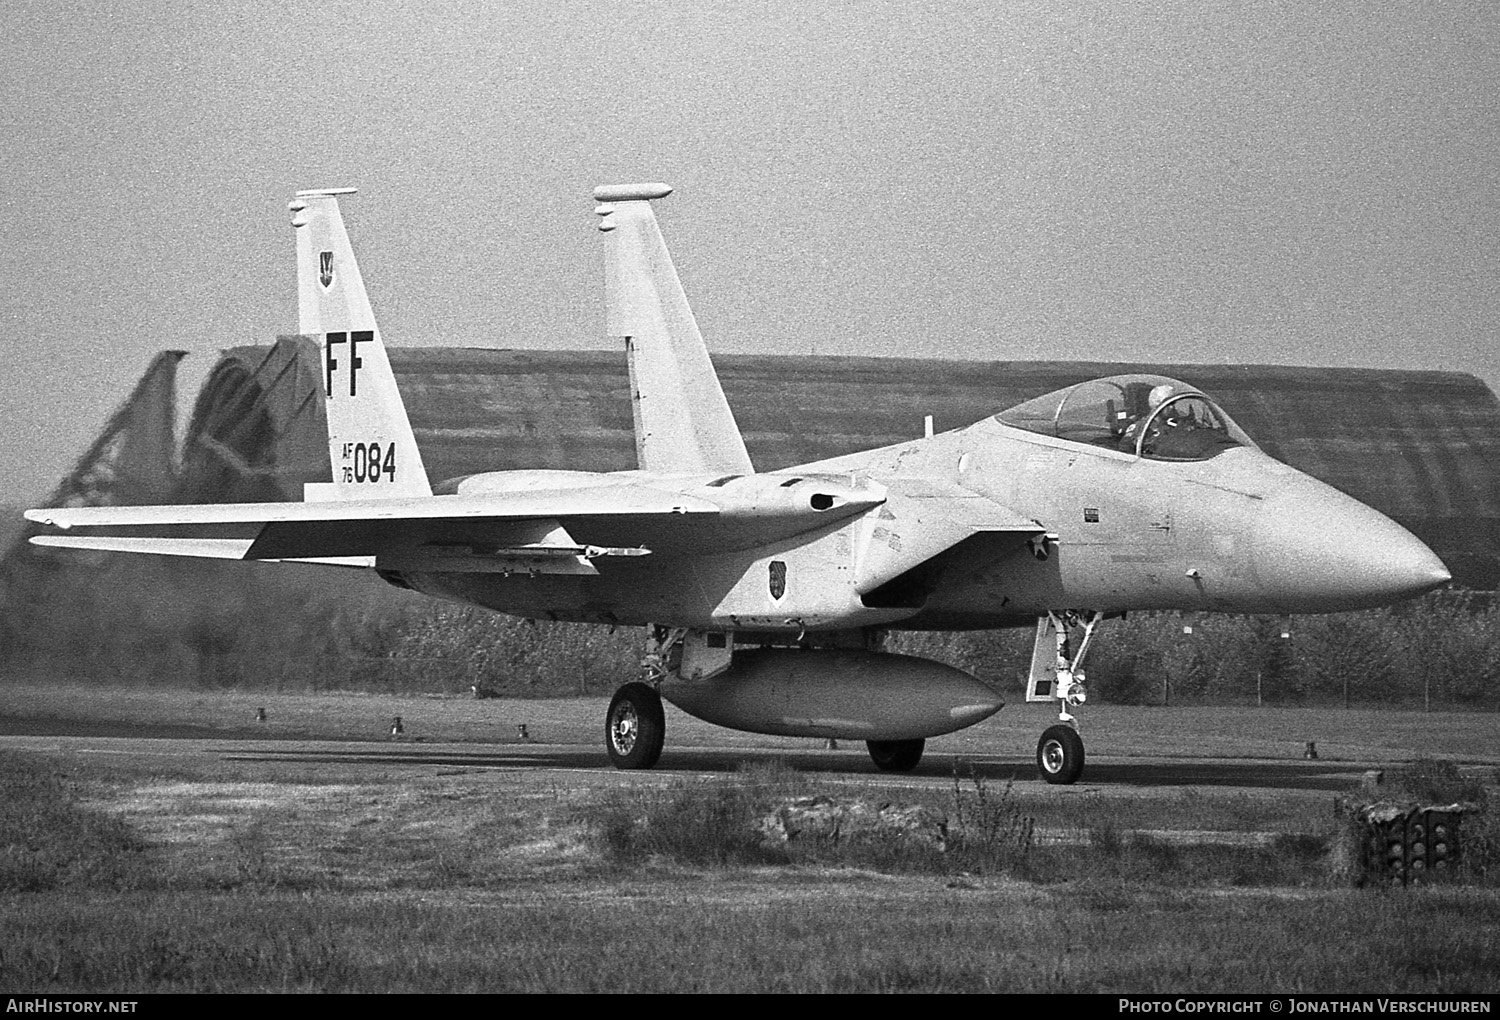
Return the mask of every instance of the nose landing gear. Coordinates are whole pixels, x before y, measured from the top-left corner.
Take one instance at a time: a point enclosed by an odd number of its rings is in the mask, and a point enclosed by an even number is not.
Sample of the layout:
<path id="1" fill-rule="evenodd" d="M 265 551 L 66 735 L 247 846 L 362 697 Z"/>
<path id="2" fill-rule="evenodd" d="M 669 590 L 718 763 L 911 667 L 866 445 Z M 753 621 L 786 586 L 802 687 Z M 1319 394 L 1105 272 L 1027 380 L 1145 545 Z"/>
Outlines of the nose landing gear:
<path id="1" fill-rule="evenodd" d="M 1036 757 L 1039 775 L 1050 784 L 1072 785 L 1081 776 L 1085 761 L 1084 743 L 1078 732 L 1077 720 L 1068 710 L 1083 704 L 1087 698 L 1082 664 L 1096 626 L 1104 618 L 1100 611 L 1075 612 L 1050 612 L 1038 621 L 1027 692 L 1027 702 L 1056 702 L 1059 706 L 1059 724 L 1051 726 L 1042 734 L 1037 746 Z M 1074 631 L 1079 634 L 1075 652 Z"/>
<path id="2" fill-rule="evenodd" d="M 1085 754 L 1083 742 L 1077 731 L 1067 725 L 1055 725 L 1045 730 L 1038 742 L 1036 757 L 1039 774 L 1049 783 L 1066 785 L 1074 783 L 1082 773 L 1085 761 Z"/>

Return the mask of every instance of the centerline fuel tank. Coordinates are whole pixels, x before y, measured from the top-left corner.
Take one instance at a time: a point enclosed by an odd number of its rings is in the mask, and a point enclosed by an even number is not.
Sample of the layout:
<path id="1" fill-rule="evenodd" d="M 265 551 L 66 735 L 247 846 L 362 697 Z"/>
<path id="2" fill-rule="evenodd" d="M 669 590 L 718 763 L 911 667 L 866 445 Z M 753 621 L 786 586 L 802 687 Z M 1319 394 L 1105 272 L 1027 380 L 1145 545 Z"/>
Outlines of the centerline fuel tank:
<path id="1" fill-rule="evenodd" d="M 962 729 L 995 714 L 1005 704 L 995 692 L 967 672 L 945 664 L 911 656 L 854 649 L 806 649 L 765 648 L 736 651 L 729 669 L 711 678 L 696 680 L 669 679 L 659 686 L 662 697 L 688 714 L 717 725 L 750 732 L 779 735 L 888 741 L 926 738 Z"/>

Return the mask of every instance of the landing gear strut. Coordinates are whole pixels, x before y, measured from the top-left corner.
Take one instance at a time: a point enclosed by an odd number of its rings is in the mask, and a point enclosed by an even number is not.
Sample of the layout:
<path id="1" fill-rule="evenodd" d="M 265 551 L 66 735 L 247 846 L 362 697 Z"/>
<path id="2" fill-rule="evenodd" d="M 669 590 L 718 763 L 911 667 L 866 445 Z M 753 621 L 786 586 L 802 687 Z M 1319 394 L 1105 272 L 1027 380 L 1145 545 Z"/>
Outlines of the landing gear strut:
<path id="1" fill-rule="evenodd" d="M 1038 741 L 1036 756 L 1039 775 L 1050 784 L 1072 784 L 1082 775 L 1085 759 L 1084 743 L 1078 732 L 1077 720 L 1068 710 L 1086 702 L 1085 676 L 1081 667 L 1095 628 L 1104 616 L 1099 611 L 1077 612 L 1051 612 L 1038 622 L 1027 693 L 1027 702 L 1057 702 L 1059 706 L 1059 724 L 1049 727 Z M 1079 632 L 1075 653 L 1074 631 Z"/>

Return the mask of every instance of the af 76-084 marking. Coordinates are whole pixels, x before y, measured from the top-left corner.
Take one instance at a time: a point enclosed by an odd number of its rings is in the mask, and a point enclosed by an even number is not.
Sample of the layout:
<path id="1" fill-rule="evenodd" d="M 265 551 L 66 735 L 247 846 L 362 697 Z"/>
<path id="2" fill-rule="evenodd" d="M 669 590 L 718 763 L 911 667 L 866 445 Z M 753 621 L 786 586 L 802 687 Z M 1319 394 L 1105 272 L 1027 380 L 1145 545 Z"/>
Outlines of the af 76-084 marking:
<path id="1" fill-rule="evenodd" d="M 1265 455 L 1212 399 L 1183 382 L 1158 376 L 1113 376 L 1043 395 L 962 429 L 775 472 L 755 472 L 686 299 L 650 204 L 671 192 L 664 184 L 601 186 L 594 193 L 606 254 L 607 334 L 627 350 L 639 469 L 619 472 L 532 470 L 480 473 L 430 486 L 337 204 L 347 188 L 301 192 L 291 206 L 296 230 L 300 329 L 322 349 L 333 481 L 308 485 L 302 503 L 38 509 L 25 516 L 62 530 L 32 538 L 40 545 L 178 555 L 302 562 L 371 569 L 399 587 L 526 617 L 645 627 L 642 676 L 618 690 L 606 715 L 606 751 L 619 768 L 650 768 L 664 747 L 662 697 L 706 721 L 751 732 L 865 740 L 879 768 L 904 771 L 918 764 L 926 738 L 972 725 L 999 710 L 1001 699 L 971 675 L 941 663 L 881 650 L 889 630 L 1036 627 L 1027 700 L 1053 704 L 1059 716 L 1037 742 L 1038 771 L 1048 782 L 1075 782 L 1085 756 L 1074 710 L 1087 699 L 1082 664 L 1099 621 L 1134 608 L 1288 614 L 1367 608 L 1420 594 L 1450 580 L 1442 562 L 1415 537 L 1373 509 Z"/>

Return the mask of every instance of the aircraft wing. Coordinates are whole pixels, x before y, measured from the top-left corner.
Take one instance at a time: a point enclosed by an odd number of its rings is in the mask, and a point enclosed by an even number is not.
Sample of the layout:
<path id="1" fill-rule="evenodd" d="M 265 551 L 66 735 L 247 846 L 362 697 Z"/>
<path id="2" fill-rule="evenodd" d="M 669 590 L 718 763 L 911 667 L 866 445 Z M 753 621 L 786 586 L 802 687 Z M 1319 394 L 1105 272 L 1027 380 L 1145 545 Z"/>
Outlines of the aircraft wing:
<path id="1" fill-rule="evenodd" d="M 573 539 L 567 527 L 589 529 L 589 522 L 606 522 L 610 538 L 658 538 L 663 532 L 652 521 L 676 520 L 674 531 L 693 530 L 685 521 L 717 518 L 722 508 L 708 500 L 639 485 L 622 484 L 525 492 L 316 502 L 53 508 L 28 510 L 25 518 L 63 531 L 31 537 L 34 545 L 214 558 L 308 562 L 346 566 L 390 565 L 394 567 L 477 570 L 572 568 L 599 555 L 646 555 L 652 550 L 639 544 L 606 547 Z"/>
<path id="2" fill-rule="evenodd" d="M 239 560 L 282 561 L 383 569 L 473 572 L 597 573 L 590 562 L 599 557 L 697 554 L 753 547 L 870 510 L 855 568 L 857 590 L 868 593 L 928 564 L 961 543 L 982 535 L 1016 544 L 1042 533 L 1041 525 L 960 486 L 930 478 L 899 478 L 880 485 L 880 494 L 850 488 L 838 509 L 815 509 L 793 489 L 777 484 L 771 490 L 791 497 L 776 504 L 738 493 L 734 485 L 704 488 L 717 498 L 624 481 L 558 488 L 390 498 L 317 500 L 309 502 L 53 508 L 28 510 L 25 518 L 60 530 L 31 537 L 32 544 L 53 547 Z"/>
<path id="3" fill-rule="evenodd" d="M 502 498 L 492 494 L 274 503 L 202 504 L 151 506 L 65 507 L 26 510 L 25 519 L 66 530 L 74 527 L 163 526 L 219 526 L 458 519 L 547 517 L 633 513 L 658 514 L 718 513 L 719 505 L 691 496 L 638 485 L 622 484 L 559 489 L 506 492 Z"/>
<path id="4" fill-rule="evenodd" d="M 789 537 L 862 512 L 881 502 L 878 493 L 819 484 L 812 487 L 838 494 L 808 498 L 800 489 L 771 484 L 780 501 L 767 502 L 730 485 L 703 487 L 717 498 L 620 480 L 579 486 L 376 499 L 340 499 L 284 503 L 48 508 L 26 511 L 26 519 L 61 530 L 31 537 L 33 544 L 56 547 L 231 559 L 288 561 L 401 570 L 480 572 L 595 573 L 588 562 L 600 556 L 689 555 L 748 548 Z"/>

